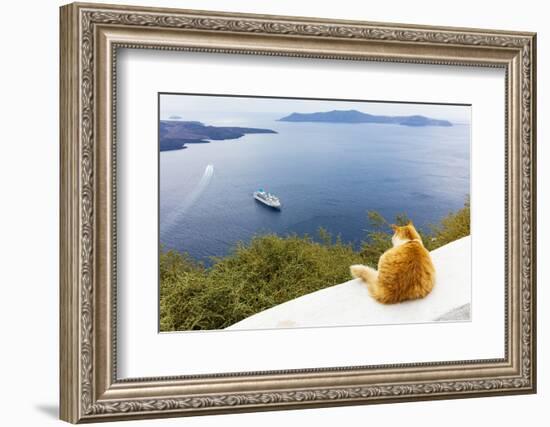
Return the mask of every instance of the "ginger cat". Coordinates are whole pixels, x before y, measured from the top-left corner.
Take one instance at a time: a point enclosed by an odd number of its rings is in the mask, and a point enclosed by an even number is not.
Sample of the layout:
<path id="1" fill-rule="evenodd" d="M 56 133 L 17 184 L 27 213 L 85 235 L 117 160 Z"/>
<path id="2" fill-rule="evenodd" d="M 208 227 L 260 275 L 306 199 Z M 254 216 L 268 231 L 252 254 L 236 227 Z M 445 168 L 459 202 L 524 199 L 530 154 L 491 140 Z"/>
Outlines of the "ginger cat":
<path id="1" fill-rule="evenodd" d="M 393 247 L 389 249 L 379 258 L 378 271 L 368 266 L 362 265 L 351 265 L 350 270 L 353 277 L 362 279 L 367 285 L 369 292 L 374 299 L 384 304 L 391 304 L 425 297 L 432 290 L 435 283 L 435 270 L 429 252 L 424 246 L 420 236 L 411 222 L 403 226 L 391 225 L 394 232 L 392 239 Z"/>

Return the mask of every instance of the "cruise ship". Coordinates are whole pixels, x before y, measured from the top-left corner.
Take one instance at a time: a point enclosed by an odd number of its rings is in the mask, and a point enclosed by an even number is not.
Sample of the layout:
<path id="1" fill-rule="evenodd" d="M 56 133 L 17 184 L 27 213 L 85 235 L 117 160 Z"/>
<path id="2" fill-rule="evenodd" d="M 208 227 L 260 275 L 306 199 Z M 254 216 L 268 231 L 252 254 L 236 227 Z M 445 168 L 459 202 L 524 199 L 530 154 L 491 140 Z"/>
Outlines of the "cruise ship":
<path id="1" fill-rule="evenodd" d="M 280 210 L 281 208 L 281 204 L 279 198 L 274 195 L 264 191 L 263 189 L 258 189 L 260 190 L 253 192 L 253 197 L 258 201 L 274 209 Z"/>

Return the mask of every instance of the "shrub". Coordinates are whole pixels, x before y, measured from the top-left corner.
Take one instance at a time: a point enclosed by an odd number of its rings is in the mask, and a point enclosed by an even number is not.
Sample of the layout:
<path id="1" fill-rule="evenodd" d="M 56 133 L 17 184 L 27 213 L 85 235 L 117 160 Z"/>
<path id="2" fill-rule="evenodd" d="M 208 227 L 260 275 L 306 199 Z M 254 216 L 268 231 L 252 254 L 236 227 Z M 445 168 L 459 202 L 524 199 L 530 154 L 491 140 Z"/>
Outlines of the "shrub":
<path id="1" fill-rule="evenodd" d="M 344 244 L 338 239 L 333 242 L 332 236 L 323 230 L 320 234 L 321 244 L 308 237 L 267 235 L 254 237 L 249 244 L 239 243 L 231 254 L 222 258 L 217 258 L 211 268 L 207 269 L 190 261 L 187 255 L 182 255 L 172 251 L 160 253 L 161 275 L 160 306 L 162 331 L 224 328 L 258 312 L 311 292 L 349 280 L 349 265 L 363 261 L 361 256 L 353 250 L 352 246 Z"/>
<path id="2" fill-rule="evenodd" d="M 470 204 L 468 199 L 465 203 L 463 208 L 454 213 L 450 213 L 441 220 L 439 224 L 429 226 L 427 231 L 418 229 L 418 231 L 426 248 L 431 251 L 458 239 L 470 235 Z M 362 243 L 360 253 L 365 262 L 372 266 L 376 266 L 379 258 L 385 251 L 391 247 L 391 233 L 390 223 L 381 215 L 377 212 L 373 211 L 368 211 L 368 219 L 370 227 L 365 239 Z M 406 214 L 398 214 L 395 218 L 394 223 L 398 225 L 405 225 L 410 220 Z"/>
<path id="3" fill-rule="evenodd" d="M 442 219 L 440 223 L 431 227 L 431 232 L 428 237 L 427 247 L 432 250 L 463 237 L 470 235 L 470 203 L 468 199 L 465 203 L 463 208 L 455 213 L 451 213 Z"/>

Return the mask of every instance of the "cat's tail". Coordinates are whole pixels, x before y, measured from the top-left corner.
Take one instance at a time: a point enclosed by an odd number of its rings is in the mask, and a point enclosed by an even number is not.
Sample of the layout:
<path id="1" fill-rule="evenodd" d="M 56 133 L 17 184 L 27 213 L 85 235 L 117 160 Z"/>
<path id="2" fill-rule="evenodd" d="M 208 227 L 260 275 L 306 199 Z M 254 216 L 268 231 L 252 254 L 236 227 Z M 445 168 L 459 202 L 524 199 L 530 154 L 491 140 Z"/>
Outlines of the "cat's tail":
<path id="1" fill-rule="evenodd" d="M 378 276 L 378 272 L 374 269 L 368 266 L 363 265 L 358 264 L 350 266 L 350 270 L 351 274 L 354 278 L 359 278 L 368 284 L 369 283 L 373 283 L 377 282 Z"/>
<path id="2" fill-rule="evenodd" d="M 358 278 L 365 282 L 371 296 L 377 300 L 381 300 L 380 291 L 378 284 L 378 271 L 368 266 L 358 264 L 350 266 L 350 270 L 351 274 L 354 278 Z"/>

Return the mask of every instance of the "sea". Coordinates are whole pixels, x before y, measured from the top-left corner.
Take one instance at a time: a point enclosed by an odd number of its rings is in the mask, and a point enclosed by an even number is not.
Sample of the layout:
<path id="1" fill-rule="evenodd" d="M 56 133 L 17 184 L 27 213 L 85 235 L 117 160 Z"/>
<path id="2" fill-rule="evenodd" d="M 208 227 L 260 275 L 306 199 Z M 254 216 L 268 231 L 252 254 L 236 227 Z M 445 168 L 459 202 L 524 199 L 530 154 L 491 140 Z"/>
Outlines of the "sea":
<path id="1" fill-rule="evenodd" d="M 174 249 L 185 253 L 210 266 L 212 258 L 228 255 L 239 241 L 247 242 L 257 235 L 272 233 L 282 236 L 294 234 L 317 238 L 320 226 L 357 248 L 370 229 L 367 211 L 376 210 L 391 222 L 397 214 L 406 213 L 418 228 L 426 230 L 445 216 L 462 208 L 470 193 L 470 124 L 454 123 L 452 127 L 412 127 L 399 125 L 364 123 L 357 124 L 288 122 L 276 121 L 289 112 L 273 113 L 243 113 L 229 120 L 205 113 L 200 119 L 205 125 L 255 127 L 275 130 L 278 134 L 250 134 L 238 139 L 188 145 L 182 150 L 159 152 L 159 223 L 160 243 L 164 250 Z M 282 210 L 276 211 L 254 200 L 252 194 L 257 189 L 268 191 L 281 198 Z"/>

